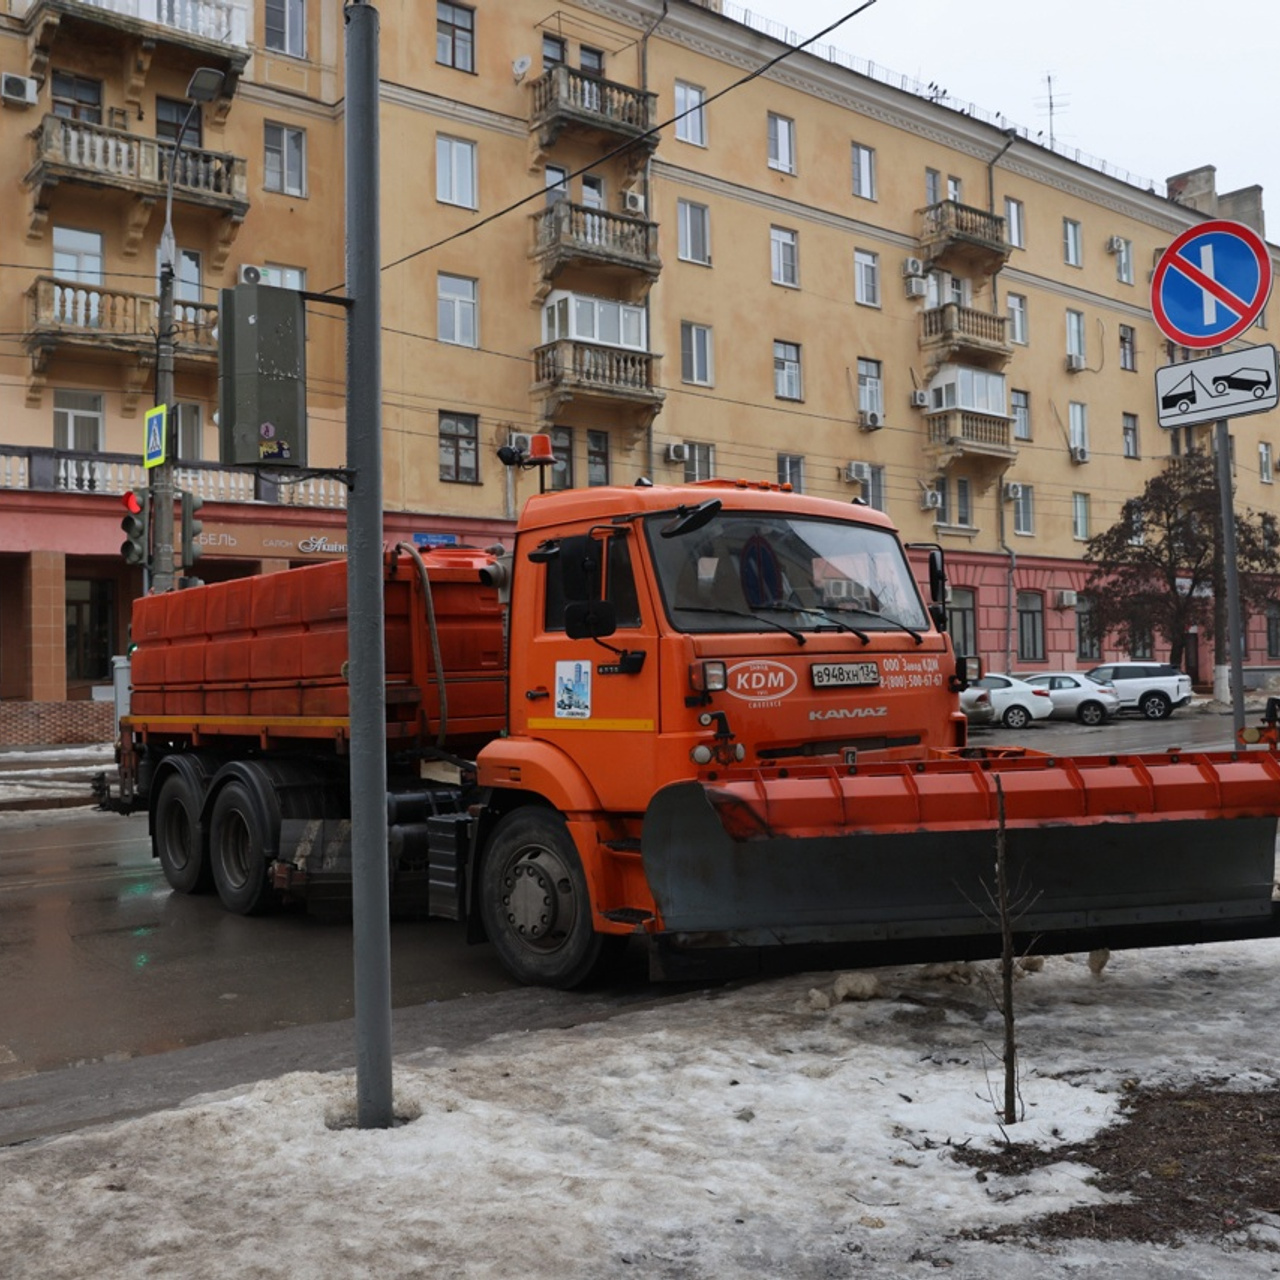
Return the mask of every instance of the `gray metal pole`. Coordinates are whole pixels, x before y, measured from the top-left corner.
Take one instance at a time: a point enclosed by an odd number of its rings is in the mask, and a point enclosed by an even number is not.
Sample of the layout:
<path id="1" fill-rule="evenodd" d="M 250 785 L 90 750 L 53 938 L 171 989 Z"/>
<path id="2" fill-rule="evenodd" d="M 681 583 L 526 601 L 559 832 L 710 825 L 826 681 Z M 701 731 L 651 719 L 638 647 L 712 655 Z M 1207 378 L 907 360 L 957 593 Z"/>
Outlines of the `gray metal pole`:
<path id="1" fill-rule="evenodd" d="M 175 584 L 174 563 L 174 464 L 172 454 L 173 433 L 166 416 L 164 461 L 151 469 L 151 503 L 152 543 L 151 580 L 154 592 L 163 593 L 172 590 Z M 169 414 L 173 414 L 174 386 L 174 266 L 171 224 L 166 211 L 166 234 L 162 238 L 162 259 L 160 271 L 159 330 L 156 382 L 156 405 L 167 405 Z M 172 177 L 177 151 L 175 146 L 175 161 L 170 165 L 169 203 L 172 195 Z"/>
<path id="2" fill-rule="evenodd" d="M 1216 425 L 1215 441 L 1222 528 L 1222 543 L 1228 610 L 1228 646 L 1231 680 L 1231 694 L 1234 728 L 1237 737 L 1245 725 L 1243 692 L 1242 619 L 1234 520 L 1234 507 L 1230 450 L 1229 425 L 1228 420 L 1219 420 Z"/>
<path id="3" fill-rule="evenodd" d="M 388 1128 L 393 1122 L 392 1081 L 384 643 L 380 335 L 379 130 L 378 12 L 369 5 L 353 1 L 343 9 L 346 26 L 346 291 L 351 300 L 347 332 L 347 461 L 353 477 L 348 506 L 348 561 L 350 760 L 353 867 L 354 1002 L 357 1073 L 357 1121 L 360 1128 Z"/>

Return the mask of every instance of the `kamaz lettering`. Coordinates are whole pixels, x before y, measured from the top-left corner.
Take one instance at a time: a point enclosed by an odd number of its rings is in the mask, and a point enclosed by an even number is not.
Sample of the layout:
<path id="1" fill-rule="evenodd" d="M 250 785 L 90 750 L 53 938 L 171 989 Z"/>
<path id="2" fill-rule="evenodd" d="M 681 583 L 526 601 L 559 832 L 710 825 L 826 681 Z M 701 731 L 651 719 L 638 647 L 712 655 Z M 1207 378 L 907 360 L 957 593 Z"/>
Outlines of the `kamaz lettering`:
<path id="1" fill-rule="evenodd" d="M 852 719 L 887 716 L 888 712 L 887 706 L 871 707 L 836 708 L 810 711 L 809 716 L 810 721 L 819 721 L 837 719 Z"/>

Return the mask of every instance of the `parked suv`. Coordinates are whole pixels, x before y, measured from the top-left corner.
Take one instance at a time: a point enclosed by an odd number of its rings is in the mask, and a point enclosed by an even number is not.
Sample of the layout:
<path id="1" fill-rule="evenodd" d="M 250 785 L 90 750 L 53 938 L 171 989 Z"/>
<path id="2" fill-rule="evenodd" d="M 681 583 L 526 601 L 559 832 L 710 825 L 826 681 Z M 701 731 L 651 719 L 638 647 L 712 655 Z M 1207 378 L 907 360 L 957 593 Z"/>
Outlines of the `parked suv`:
<path id="1" fill-rule="evenodd" d="M 1112 684 L 1119 699 L 1119 710 L 1139 710 L 1147 719 L 1160 720 L 1170 716 L 1173 710 L 1189 703 L 1193 692 L 1190 677 L 1171 664 L 1152 662 L 1126 662 L 1097 666 L 1084 673 L 1093 680 Z"/>

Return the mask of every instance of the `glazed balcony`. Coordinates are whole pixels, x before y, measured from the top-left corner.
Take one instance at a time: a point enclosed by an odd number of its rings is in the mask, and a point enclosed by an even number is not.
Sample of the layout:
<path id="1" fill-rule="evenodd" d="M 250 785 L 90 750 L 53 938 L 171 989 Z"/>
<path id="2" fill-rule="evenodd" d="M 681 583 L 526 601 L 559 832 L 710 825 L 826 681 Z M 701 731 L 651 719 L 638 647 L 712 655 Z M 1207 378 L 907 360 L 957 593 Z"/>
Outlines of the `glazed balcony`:
<path id="1" fill-rule="evenodd" d="M 545 397 L 544 416 L 550 419 L 569 400 L 581 398 L 602 404 L 642 409 L 649 419 L 657 412 L 664 398 L 662 391 L 655 386 L 656 357 L 652 353 L 565 339 L 538 346 L 534 353 L 534 393 Z"/>
<path id="2" fill-rule="evenodd" d="M 930 414 L 926 418 L 926 451 L 942 465 L 956 458 L 998 461 L 1003 464 L 1017 458 L 1017 449 L 1013 442 L 1011 421 L 1006 417 L 957 408 Z"/>
<path id="3" fill-rule="evenodd" d="M 591 76 L 561 63 L 550 68 L 530 85 L 531 107 L 530 127 L 542 149 L 550 149 L 565 130 L 615 144 L 630 138 L 639 139 L 653 127 L 656 117 L 656 94 Z M 633 167 L 637 167 L 657 148 L 658 138 L 654 135 L 645 138 L 633 151 Z"/>
<path id="4" fill-rule="evenodd" d="M 584 267 L 625 276 L 641 276 L 645 287 L 660 274 L 661 266 L 657 251 L 657 224 L 637 218 L 619 215 L 560 199 L 534 215 L 534 258 L 539 263 L 542 280 L 549 283 L 566 267 Z"/>
<path id="5" fill-rule="evenodd" d="M 924 208 L 919 242 L 932 265 L 964 273 L 991 275 L 1005 265 L 1012 251 L 1006 237 L 1004 217 L 952 201 L 944 201 Z"/>
<path id="6" fill-rule="evenodd" d="M 952 303 L 924 310 L 921 316 L 921 350 L 930 354 L 940 363 L 954 361 L 1001 367 L 1013 353 L 1007 337 L 1008 318 Z"/>

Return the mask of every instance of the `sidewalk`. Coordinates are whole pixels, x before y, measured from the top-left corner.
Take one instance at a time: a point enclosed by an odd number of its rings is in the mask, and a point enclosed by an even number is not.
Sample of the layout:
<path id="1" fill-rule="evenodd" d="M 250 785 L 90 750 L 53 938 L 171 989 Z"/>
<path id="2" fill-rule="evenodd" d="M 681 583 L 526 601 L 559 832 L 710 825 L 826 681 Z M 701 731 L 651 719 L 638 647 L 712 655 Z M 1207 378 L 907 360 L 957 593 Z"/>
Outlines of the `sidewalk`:
<path id="1" fill-rule="evenodd" d="M 117 783 L 114 749 L 111 743 L 44 746 L 0 747 L 0 812 L 88 806 L 95 803 L 91 782 L 96 774 L 106 772 L 113 784 Z"/>

